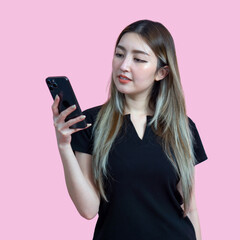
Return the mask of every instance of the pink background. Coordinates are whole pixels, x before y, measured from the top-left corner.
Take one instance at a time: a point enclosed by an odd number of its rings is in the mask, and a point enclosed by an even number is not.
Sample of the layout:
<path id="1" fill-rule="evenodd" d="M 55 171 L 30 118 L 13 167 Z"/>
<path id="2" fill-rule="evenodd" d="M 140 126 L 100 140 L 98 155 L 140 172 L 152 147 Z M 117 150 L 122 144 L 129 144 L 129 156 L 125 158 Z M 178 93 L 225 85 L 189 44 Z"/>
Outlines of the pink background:
<path id="1" fill-rule="evenodd" d="M 169 1 L 154 0 L 142 1 L 77 1 L 47 0 L 37 1 L 29 0 L 15 1 L 1 1 L 0 10 L 1 37 L 0 41 L 1 101 L 1 160 L 0 187 L 1 191 L 0 206 L 0 238 L 5 240 L 26 239 L 91 240 L 97 218 L 89 221 L 80 216 L 71 201 L 66 188 L 61 160 L 58 152 L 52 120 L 51 104 L 52 100 L 45 83 L 46 76 L 65 75 L 71 80 L 82 109 L 102 104 L 107 96 L 107 85 L 110 78 L 113 49 L 117 36 L 126 25 L 140 19 L 151 19 L 163 23 L 172 34 L 175 42 L 180 70 L 187 106 L 188 114 L 196 124 L 209 159 L 196 167 L 196 194 L 203 239 L 240 239 L 239 228 L 239 204 L 240 200 L 239 187 L 239 73 L 239 8 L 238 1 L 205 1 Z"/>

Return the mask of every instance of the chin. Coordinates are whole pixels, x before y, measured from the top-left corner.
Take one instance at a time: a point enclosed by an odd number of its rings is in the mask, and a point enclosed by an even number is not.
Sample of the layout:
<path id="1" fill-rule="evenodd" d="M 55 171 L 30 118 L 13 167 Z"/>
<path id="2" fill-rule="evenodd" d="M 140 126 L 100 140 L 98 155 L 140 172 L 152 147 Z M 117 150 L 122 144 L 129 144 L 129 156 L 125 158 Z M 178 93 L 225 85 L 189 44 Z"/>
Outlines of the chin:
<path id="1" fill-rule="evenodd" d="M 116 87 L 116 88 L 118 91 L 119 92 L 123 94 L 129 94 L 129 92 L 124 89 L 120 87 Z"/>
<path id="2" fill-rule="evenodd" d="M 125 87 L 119 84 L 121 83 L 117 82 L 114 80 L 114 83 L 115 87 L 119 92 L 124 93 L 126 92 L 126 89 L 124 89 Z"/>
<path id="3" fill-rule="evenodd" d="M 130 94 L 130 95 L 134 93 L 129 89 L 129 86 L 120 84 L 117 79 L 116 82 L 114 79 L 114 84 L 118 92 L 119 92 L 123 94 Z"/>

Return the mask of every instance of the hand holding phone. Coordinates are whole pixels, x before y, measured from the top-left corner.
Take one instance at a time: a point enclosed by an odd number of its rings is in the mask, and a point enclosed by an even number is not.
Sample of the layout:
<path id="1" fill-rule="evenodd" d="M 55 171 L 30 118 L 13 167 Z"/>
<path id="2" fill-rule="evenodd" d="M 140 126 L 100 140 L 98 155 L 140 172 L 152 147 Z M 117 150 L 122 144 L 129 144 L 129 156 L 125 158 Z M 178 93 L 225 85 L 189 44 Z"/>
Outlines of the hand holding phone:
<path id="1" fill-rule="evenodd" d="M 65 121 L 66 117 L 74 111 L 75 111 L 76 107 L 71 106 L 66 109 L 59 114 L 58 106 L 60 101 L 60 97 L 57 95 L 52 106 L 53 117 L 56 134 L 58 145 L 62 145 L 62 146 L 66 144 L 70 144 L 71 140 L 71 134 L 84 129 L 85 129 L 92 125 L 90 124 L 86 124 L 88 125 L 84 128 L 77 128 L 71 129 L 70 127 L 71 125 L 83 120 L 86 118 L 82 115 L 81 115 L 73 119 L 71 119 L 66 122 Z"/>
<path id="2" fill-rule="evenodd" d="M 67 115 L 65 120 L 67 123 L 67 121 L 76 117 L 82 115 L 82 112 L 69 80 L 67 77 L 63 76 L 57 76 L 53 77 L 48 77 L 46 80 L 47 85 L 54 100 L 57 94 L 60 98 L 60 101 L 58 107 L 59 113 L 60 113 L 69 107 L 73 105 L 76 105 L 76 110 L 68 115 Z M 70 126 L 70 128 L 84 128 L 88 125 L 87 124 L 85 120 L 78 122 Z"/>
<path id="3" fill-rule="evenodd" d="M 69 144 L 71 141 L 71 134 L 75 132 L 79 131 L 91 126 L 91 124 L 87 124 L 84 117 L 83 118 L 82 112 L 77 100 L 70 83 L 67 77 L 61 76 L 56 77 L 48 77 L 46 80 L 47 85 L 54 100 L 52 107 L 54 124 L 56 132 L 58 144 Z"/>

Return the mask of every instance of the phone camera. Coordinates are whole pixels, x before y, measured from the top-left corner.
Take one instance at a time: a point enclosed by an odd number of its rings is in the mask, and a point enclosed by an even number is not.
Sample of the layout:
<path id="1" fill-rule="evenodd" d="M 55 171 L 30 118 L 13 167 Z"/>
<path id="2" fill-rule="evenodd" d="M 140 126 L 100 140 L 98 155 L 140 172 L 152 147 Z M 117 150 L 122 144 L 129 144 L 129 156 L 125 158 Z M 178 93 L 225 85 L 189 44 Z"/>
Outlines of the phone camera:
<path id="1" fill-rule="evenodd" d="M 51 84 L 51 80 L 49 79 L 47 79 L 47 84 L 50 85 Z"/>

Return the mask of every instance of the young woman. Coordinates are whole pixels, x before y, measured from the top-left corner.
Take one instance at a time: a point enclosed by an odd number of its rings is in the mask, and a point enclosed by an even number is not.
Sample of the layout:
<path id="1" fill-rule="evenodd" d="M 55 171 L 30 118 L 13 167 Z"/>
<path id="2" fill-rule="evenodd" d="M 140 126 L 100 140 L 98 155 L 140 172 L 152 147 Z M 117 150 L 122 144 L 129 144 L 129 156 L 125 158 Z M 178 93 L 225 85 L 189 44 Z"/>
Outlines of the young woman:
<path id="1" fill-rule="evenodd" d="M 99 214 L 94 234 L 94 240 L 181 240 L 201 240 L 200 227 L 194 192 L 194 166 L 207 159 L 196 125 L 186 114 L 185 100 L 181 84 L 173 39 L 168 30 L 160 23 L 147 20 L 141 20 L 131 24 L 122 31 L 116 42 L 112 65 L 112 76 L 109 99 L 102 105 L 83 111 L 84 115 L 67 122 L 63 120 L 76 108 L 70 107 L 60 114 L 58 112 L 59 97 L 56 98 L 52 106 L 55 127 L 59 150 L 63 164 L 66 182 L 70 196 L 81 216 L 89 220 Z M 69 129 L 71 125 L 85 118 L 89 124 L 86 129 Z"/>

